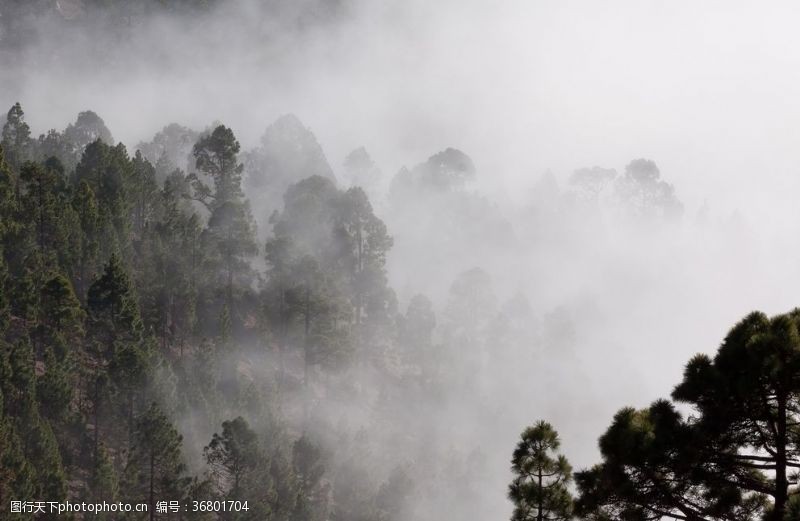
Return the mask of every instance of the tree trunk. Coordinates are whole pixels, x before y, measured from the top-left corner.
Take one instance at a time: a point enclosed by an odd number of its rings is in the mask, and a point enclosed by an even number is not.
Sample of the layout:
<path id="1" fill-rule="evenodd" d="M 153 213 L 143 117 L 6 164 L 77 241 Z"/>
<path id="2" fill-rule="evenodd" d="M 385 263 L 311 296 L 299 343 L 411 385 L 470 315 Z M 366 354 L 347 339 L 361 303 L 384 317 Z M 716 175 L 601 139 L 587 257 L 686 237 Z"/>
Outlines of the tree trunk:
<path id="1" fill-rule="evenodd" d="M 783 521 L 788 497 L 787 462 L 787 455 L 786 451 L 787 439 L 787 397 L 782 391 L 777 394 L 778 417 L 777 421 L 776 456 L 775 499 L 772 517 L 774 521 Z"/>
<path id="2" fill-rule="evenodd" d="M 544 521 L 543 512 L 543 499 L 542 494 L 544 489 L 542 485 L 543 481 L 542 471 L 540 468 L 538 471 L 538 487 L 539 495 L 538 500 L 537 521 Z"/>
<path id="3" fill-rule="evenodd" d="M 154 521 L 155 517 L 154 482 L 155 453 L 151 449 L 150 460 L 150 468 L 149 491 L 149 517 L 150 521 Z"/>

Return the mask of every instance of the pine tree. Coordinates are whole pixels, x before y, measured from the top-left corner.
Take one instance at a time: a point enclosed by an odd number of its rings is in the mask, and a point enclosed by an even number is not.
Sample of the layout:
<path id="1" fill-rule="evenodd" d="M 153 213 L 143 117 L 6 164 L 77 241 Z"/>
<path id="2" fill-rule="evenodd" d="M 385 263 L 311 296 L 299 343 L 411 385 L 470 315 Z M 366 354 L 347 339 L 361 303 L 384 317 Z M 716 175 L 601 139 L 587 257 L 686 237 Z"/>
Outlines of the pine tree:
<path id="1" fill-rule="evenodd" d="M 116 249 L 126 254 L 132 241 L 131 228 L 131 213 L 134 206 L 133 183 L 134 179 L 133 162 L 129 159 L 126 148 L 121 143 L 115 146 L 109 145 L 98 139 L 87 146 L 80 161 L 76 167 L 73 183 L 78 186 L 85 181 L 95 194 L 98 212 L 98 227 L 101 251 L 107 256 Z"/>
<path id="2" fill-rule="evenodd" d="M 151 217 L 158 190 L 155 169 L 149 161 L 143 157 L 142 153 L 137 150 L 132 161 L 132 171 L 131 190 L 133 201 L 133 211 L 132 220 L 134 233 L 140 238 L 146 225 Z"/>
<path id="3" fill-rule="evenodd" d="M 540 421 L 524 430 L 512 458 L 512 471 L 516 475 L 509 487 L 509 497 L 516 506 L 511 520 L 519 521 L 567 520 L 572 518 L 572 500 L 567 485 L 571 479 L 572 470 L 565 456 L 556 454 L 560 446 L 558 434 L 548 422 Z"/>
<path id="4" fill-rule="evenodd" d="M 89 144 L 99 140 L 108 145 L 113 145 L 114 141 L 110 132 L 102 119 L 97 114 L 92 111 L 84 111 L 79 113 L 74 123 L 68 125 L 64 132 L 64 139 L 71 145 L 73 155 L 79 158 Z"/>
<path id="5" fill-rule="evenodd" d="M 204 450 L 205 458 L 210 468 L 212 480 L 215 484 L 220 495 L 227 499 L 247 499 L 245 492 L 250 491 L 259 483 L 256 477 L 259 468 L 265 464 L 265 460 L 260 448 L 257 436 L 242 417 L 238 417 L 233 420 L 222 422 L 222 434 L 215 433 L 210 443 Z"/>
<path id="6" fill-rule="evenodd" d="M 118 500 L 120 492 L 119 487 L 119 478 L 112 460 L 105 447 L 101 445 L 98 451 L 98 455 L 96 459 L 92 464 L 91 473 L 88 483 L 87 500 L 95 502 L 100 502 L 105 501 L 110 503 Z M 99 513 L 97 515 L 99 520 L 113 521 L 115 514 L 109 513 Z"/>
<path id="7" fill-rule="evenodd" d="M 118 255 L 112 254 L 101 277 L 96 280 L 89 289 L 88 296 L 89 322 L 90 330 L 95 340 L 104 342 L 109 349 L 113 343 L 119 341 L 138 341 L 142 338 L 143 328 L 135 293 L 130 279 L 124 268 Z"/>
<path id="8" fill-rule="evenodd" d="M 322 458 L 322 451 L 304 434 L 294 444 L 292 449 L 293 465 L 298 482 L 297 502 L 291 516 L 292 521 L 320 521 L 328 518 L 328 485 L 323 479 L 325 469 Z"/>
<path id="9" fill-rule="evenodd" d="M 6 117 L 6 121 L 2 130 L 2 140 L 0 142 L 5 151 L 6 157 L 5 159 L 13 170 L 17 172 L 24 162 L 31 159 L 32 146 L 30 138 L 30 129 L 25 120 L 24 112 L 19 102 L 16 102 L 9 110 Z"/>
<path id="10" fill-rule="evenodd" d="M 150 521 L 160 518 L 156 513 L 155 503 L 159 500 L 184 500 L 190 481 L 186 476 L 186 468 L 181 455 L 182 437 L 157 405 L 153 403 L 137 420 L 134 436 L 134 443 L 126 465 L 127 486 L 123 495 L 130 501 L 147 501 Z"/>
<path id="11" fill-rule="evenodd" d="M 40 254 L 47 265 L 53 265 L 59 257 L 59 253 L 67 251 L 67 234 L 65 229 L 64 208 L 61 203 L 60 199 L 65 190 L 63 167 L 57 159 L 51 158 L 46 165 L 30 162 L 23 164 L 21 170 L 20 177 L 22 213 L 31 219 L 35 243 Z"/>
<path id="12" fill-rule="evenodd" d="M 83 334 L 83 327 L 84 313 L 68 279 L 60 274 L 55 274 L 45 282 L 41 290 L 40 315 L 39 322 L 48 328 L 51 337 L 59 334 L 70 340 L 80 338 Z"/>
<path id="13" fill-rule="evenodd" d="M 212 180 L 214 185 L 213 191 L 193 173 L 190 177 L 194 191 L 194 198 L 204 203 L 211 213 L 203 237 L 209 253 L 210 275 L 214 283 L 214 288 L 221 291 L 224 303 L 232 318 L 236 320 L 238 314 L 233 302 L 237 293 L 250 285 L 253 275 L 248 259 L 257 253 L 255 241 L 255 225 L 247 202 L 244 198 L 241 186 L 242 164 L 238 162 L 239 143 L 230 129 L 220 125 L 209 135 L 197 142 L 193 150 L 195 165 L 199 172 Z"/>
<path id="14" fill-rule="evenodd" d="M 76 189 L 71 202 L 72 207 L 77 217 L 81 231 L 78 243 L 79 251 L 73 271 L 73 278 L 76 282 L 77 295 L 81 301 L 85 302 L 90 283 L 94 278 L 98 265 L 100 230 L 100 220 L 98 207 L 94 192 L 88 182 L 82 180 Z"/>

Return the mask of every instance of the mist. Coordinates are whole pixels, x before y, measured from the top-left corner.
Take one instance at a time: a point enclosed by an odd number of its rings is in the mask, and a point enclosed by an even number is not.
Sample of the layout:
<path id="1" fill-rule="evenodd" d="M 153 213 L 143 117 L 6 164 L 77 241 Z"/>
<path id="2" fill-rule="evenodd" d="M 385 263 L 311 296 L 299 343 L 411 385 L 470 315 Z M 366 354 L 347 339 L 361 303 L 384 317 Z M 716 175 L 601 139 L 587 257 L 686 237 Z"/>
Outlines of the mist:
<path id="1" fill-rule="evenodd" d="M 394 468 L 402 468 L 418 485 L 404 500 L 401 519 L 509 518 L 513 507 L 506 498 L 512 449 L 524 427 L 544 418 L 559 429 L 563 451 L 577 470 L 598 462 L 597 439 L 623 406 L 643 407 L 672 391 L 695 352 L 713 354 L 731 326 L 754 309 L 777 315 L 798 305 L 800 253 L 795 195 L 800 189 L 798 137 L 800 71 L 800 13 L 789 3 L 616 1 L 612 3 L 536 1 L 367 2 L 356 0 L 286 2 L 220 1 L 191 14 L 135 11 L 124 24 L 76 0 L 7 22 L 12 0 L 0 0 L 0 108 L 21 102 L 34 137 L 71 124 L 80 111 L 94 110 L 131 155 L 140 148 L 154 165 L 160 157 L 145 148 L 167 124 L 177 123 L 202 136 L 221 122 L 233 130 L 242 147 L 245 194 L 256 222 L 259 252 L 249 265 L 265 273 L 264 242 L 275 235 L 270 215 L 282 213 L 286 189 L 313 174 L 329 179 L 341 190 L 361 185 L 394 242 L 386 257 L 386 276 L 401 316 L 419 294 L 429 298 L 436 318 L 430 344 L 446 362 L 432 394 L 404 387 L 408 369 L 389 370 L 396 381 L 356 363 L 354 391 L 337 384 L 319 394 L 311 432 L 329 455 L 332 469 L 351 457 L 340 439 L 368 432 L 370 451 L 362 454 L 377 482 L 388 481 Z M 657 164 L 657 180 L 673 189 L 669 204 L 657 201 L 643 211 L 620 194 L 628 167 L 641 158 Z M 193 470 L 201 473 L 203 448 L 218 427 L 188 408 L 173 411 Z M 278 355 L 243 339 L 247 378 L 264 387 L 277 378 Z M 299 435 L 301 400 L 289 392 L 270 399 L 289 419 L 287 431 Z M 615 173 L 594 192 L 582 183 L 576 171 L 596 166 Z M 306 163 L 268 163 L 298 135 Z M 269 168 L 289 174 L 265 185 L 254 183 L 256 173 Z M 370 167 L 359 172 L 350 153 L 364 147 Z M 192 173 L 190 141 L 174 166 Z M 447 178 L 445 185 L 426 185 L 437 172 Z M 443 486 L 448 471 L 464 479 Z M 299 373 L 299 361 L 288 358 L 289 372 Z M 465 156 L 436 156 L 449 148 Z M 393 344 L 388 335 L 374 345 Z"/>

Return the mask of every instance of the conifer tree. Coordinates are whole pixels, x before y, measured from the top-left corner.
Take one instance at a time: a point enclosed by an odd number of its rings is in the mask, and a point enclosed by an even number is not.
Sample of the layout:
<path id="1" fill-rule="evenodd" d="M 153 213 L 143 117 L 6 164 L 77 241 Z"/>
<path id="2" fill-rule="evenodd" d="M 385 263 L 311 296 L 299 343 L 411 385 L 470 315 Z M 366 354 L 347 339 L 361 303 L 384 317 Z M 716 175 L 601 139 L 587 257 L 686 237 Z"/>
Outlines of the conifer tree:
<path id="1" fill-rule="evenodd" d="M 571 479 L 572 470 L 565 457 L 556 453 L 560 446 L 558 434 L 548 422 L 540 421 L 524 430 L 512 458 L 512 471 L 516 475 L 509 487 L 509 497 L 515 505 L 512 521 L 521 521 L 567 520 L 572 518 L 572 500 L 567 485 Z"/>
<path id="2" fill-rule="evenodd" d="M 98 452 L 98 457 L 93 463 L 91 469 L 91 474 L 87 484 L 88 488 L 88 495 L 87 499 L 96 502 L 111 502 L 118 501 L 119 495 L 119 478 L 110 456 L 105 446 L 100 445 Z M 112 513 L 98 513 L 98 520 L 113 521 L 114 518 Z"/>
<path id="3" fill-rule="evenodd" d="M 100 232 L 100 220 L 97 202 L 94 191 L 86 180 L 79 183 L 71 202 L 72 207 L 77 217 L 81 231 L 79 241 L 76 240 L 79 251 L 73 271 L 73 278 L 76 282 L 76 291 L 81 302 L 85 302 L 90 284 L 94 279 L 98 263 Z"/>
<path id="4" fill-rule="evenodd" d="M 255 242 L 255 225 L 247 202 L 244 198 L 241 186 L 243 165 L 238 162 L 239 144 L 230 128 L 220 125 L 209 135 L 198 141 L 193 150 L 197 171 L 213 180 L 213 190 L 199 179 L 196 173 L 190 176 L 194 192 L 194 198 L 206 205 L 210 212 L 207 228 L 204 233 L 204 239 L 209 248 L 210 274 L 217 290 L 221 290 L 224 304 L 233 319 L 237 314 L 234 308 L 234 297 L 238 291 L 249 286 L 252 279 L 252 271 L 247 260 L 258 252 Z"/>
<path id="5" fill-rule="evenodd" d="M 215 433 L 210 443 L 204 450 L 205 458 L 211 470 L 211 477 L 221 496 L 227 499 L 246 499 L 244 492 L 252 489 L 258 482 L 255 478 L 260 466 L 265 464 L 256 434 L 242 417 L 238 417 L 233 420 L 222 422 L 222 434 Z"/>
<path id="6" fill-rule="evenodd" d="M 126 464 L 126 477 L 128 487 L 125 491 L 125 497 L 132 501 L 147 501 L 150 521 L 156 519 L 156 500 L 183 500 L 190 482 L 186 475 L 186 469 L 181 453 L 182 437 L 157 405 L 153 403 L 137 420 L 134 436 L 134 443 Z"/>
<path id="7" fill-rule="evenodd" d="M 6 121 L 2 129 L 2 140 L 0 141 L 5 151 L 6 157 L 5 159 L 13 170 L 17 172 L 23 163 L 31 158 L 31 151 L 30 128 L 26 122 L 24 112 L 19 102 L 16 102 L 9 110 L 6 117 Z"/>

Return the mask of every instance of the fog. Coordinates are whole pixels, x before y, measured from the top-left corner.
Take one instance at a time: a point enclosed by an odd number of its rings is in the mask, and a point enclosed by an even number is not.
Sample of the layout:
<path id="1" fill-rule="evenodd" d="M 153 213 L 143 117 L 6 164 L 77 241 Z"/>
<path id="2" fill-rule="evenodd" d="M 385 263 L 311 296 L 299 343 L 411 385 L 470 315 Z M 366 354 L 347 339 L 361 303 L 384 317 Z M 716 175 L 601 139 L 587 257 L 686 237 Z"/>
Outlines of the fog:
<path id="1" fill-rule="evenodd" d="M 0 108 L 21 102 L 34 135 L 65 127 L 82 110 L 93 109 L 131 152 L 172 121 L 201 132 L 216 120 L 232 127 L 246 152 L 259 147 L 266 128 L 282 115 L 293 113 L 316 137 L 340 187 L 349 187 L 346 155 L 363 145 L 383 176 L 367 194 L 395 241 L 387 260 L 388 279 L 403 313 L 416 293 L 430 297 L 437 317 L 435 344 L 448 344 L 451 285 L 463 272 L 480 267 L 489 277 L 496 311 L 521 294 L 531 308 L 519 327 L 481 342 L 480 355 L 499 360 L 478 363 L 475 375 L 464 361 L 452 365 L 450 377 L 456 390 L 469 378 L 476 396 L 449 395 L 436 404 L 407 404 L 413 423 L 395 417 L 388 429 L 459 433 L 450 442 L 432 441 L 432 449 L 443 461 L 450 447 L 464 455 L 479 451 L 484 461 L 476 494 L 480 519 L 508 517 L 512 507 L 505 498 L 511 452 L 521 429 L 542 417 L 555 425 L 563 440 L 563 451 L 577 469 L 598 461 L 597 439 L 619 407 L 644 405 L 669 394 L 695 352 L 713 353 L 731 325 L 753 309 L 775 314 L 795 308 L 800 287 L 797 207 L 799 151 L 800 13 L 790 2 L 522 1 L 273 2 L 223 1 L 208 13 L 189 17 L 149 15 L 133 25 L 88 29 L 54 9 L 36 20 L 23 46 L 0 50 Z M 581 201 L 569 177 L 577 169 L 597 166 L 616 170 L 618 180 L 631 160 L 652 159 L 684 208 L 679 219 L 643 218 L 622 213 L 610 183 L 597 201 Z M 402 166 L 411 170 L 450 146 L 465 153 L 474 163 L 474 178 L 429 197 L 396 194 L 390 183 Z M 269 235 L 267 218 L 283 194 L 249 193 L 261 238 Z M 346 404 L 323 413 L 329 423 L 347 415 L 357 431 L 360 423 Z M 391 465 L 419 463 L 400 454 Z"/>

